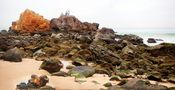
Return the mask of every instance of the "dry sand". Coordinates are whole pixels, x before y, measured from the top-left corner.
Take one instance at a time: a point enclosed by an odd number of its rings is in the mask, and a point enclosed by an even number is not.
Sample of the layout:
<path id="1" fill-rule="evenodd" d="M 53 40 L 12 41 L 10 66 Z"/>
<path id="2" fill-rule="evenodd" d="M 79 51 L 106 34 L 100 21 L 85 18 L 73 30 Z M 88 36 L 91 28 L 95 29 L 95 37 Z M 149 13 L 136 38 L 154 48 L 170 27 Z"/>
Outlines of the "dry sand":
<path id="1" fill-rule="evenodd" d="M 96 74 L 91 77 L 84 79 L 87 81 L 82 83 L 75 82 L 75 78 L 73 77 L 66 77 L 50 76 L 50 75 L 47 71 L 43 70 L 39 70 L 39 67 L 42 62 L 41 61 L 37 61 L 33 59 L 23 59 L 23 61 L 18 63 L 11 62 L 5 61 L 0 60 L 0 90 L 15 90 L 16 84 L 18 84 L 23 81 L 23 82 L 27 82 L 28 79 L 30 79 L 31 74 L 43 75 L 43 74 L 48 76 L 50 81 L 49 81 L 48 85 L 50 85 L 56 88 L 56 90 L 63 90 L 67 89 L 71 90 L 88 89 L 93 89 L 97 90 L 101 88 L 106 88 L 102 85 L 105 83 L 109 82 L 109 77 L 105 75 Z M 63 67 L 62 71 L 67 71 L 65 67 L 68 65 L 69 65 L 69 61 L 62 61 L 64 65 L 64 69 Z M 113 80 L 112 84 L 116 84 L 118 82 L 114 82 Z"/>
<path id="2" fill-rule="evenodd" d="M 37 61 L 33 59 L 23 59 L 23 61 L 18 63 L 11 62 L 5 61 L 0 60 L 0 90 L 15 90 L 16 84 L 18 84 L 23 81 L 23 82 L 27 82 L 27 80 L 31 78 L 29 77 L 33 74 L 42 75 L 46 75 L 48 76 L 50 81 L 49 81 L 48 85 L 50 85 L 56 88 L 56 90 L 83 90 L 81 89 L 85 90 L 89 89 L 98 90 L 101 88 L 106 88 L 102 85 L 105 83 L 110 82 L 115 85 L 116 84 L 120 82 L 110 81 L 109 82 L 109 77 L 106 75 L 100 74 L 96 74 L 91 77 L 85 79 L 83 79 L 87 81 L 82 83 L 75 82 L 75 78 L 73 77 L 66 77 L 50 76 L 50 75 L 47 71 L 43 70 L 39 70 L 39 67 L 42 62 L 41 61 Z M 64 71 L 68 71 L 65 67 L 70 64 L 70 61 L 61 60 L 64 65 L 63 69 L 60 70 Z M 169 87 L 174 87 L 175 85 L 170 83 L 161 83 L 159 84 L 165 85 Z M 154 82 L 152 81 L 152 83 L 156 83 Z"/>

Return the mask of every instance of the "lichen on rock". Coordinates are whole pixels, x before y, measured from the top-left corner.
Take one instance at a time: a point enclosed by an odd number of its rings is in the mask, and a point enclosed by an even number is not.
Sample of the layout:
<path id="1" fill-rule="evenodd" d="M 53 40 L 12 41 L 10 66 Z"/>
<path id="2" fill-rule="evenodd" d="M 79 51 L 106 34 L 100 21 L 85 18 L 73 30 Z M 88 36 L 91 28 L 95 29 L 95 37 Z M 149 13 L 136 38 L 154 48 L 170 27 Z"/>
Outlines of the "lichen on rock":
<path id="1" fill-rule="evenodd" d="M 12 26 L 10 28 L 15 31 L 17 32 L 24 33 L 28 32 L 30 33 L 39 32 L 46 31 L 50 30 L 50 26 L 49 21 L 42 16 L 36 13 L 35 12 L 28 9 L 26 9 L 20 16 L 19 20 L 15 21 L 17 22 L 12 22 Z"/>

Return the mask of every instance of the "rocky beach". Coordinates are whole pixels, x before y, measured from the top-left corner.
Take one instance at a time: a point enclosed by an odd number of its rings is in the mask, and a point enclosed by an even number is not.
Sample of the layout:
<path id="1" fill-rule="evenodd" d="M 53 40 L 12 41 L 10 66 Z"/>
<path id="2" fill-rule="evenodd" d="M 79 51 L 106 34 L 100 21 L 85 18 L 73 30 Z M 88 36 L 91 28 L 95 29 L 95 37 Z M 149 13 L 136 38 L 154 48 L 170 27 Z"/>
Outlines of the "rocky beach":
<path id="1" fill-rule="evenodd" d="M 0 90 L 83 90 L 107 90 L 105 89 L 112 90 L 175 90 L 175 43 L 161 43 L 157 45 L 151 46 L 144 44 L 143 39 L 137 35 L 129 34 L 120 35 L 112 29 L 106 27 L 100 28 L 98 23 L 81 22 L 78 18 L 68 13 L 61 15 L 57 18 L 55 18 L 48 20 L 33 11 L 26 9 L 20 16 L 19 20 L 12 22 L 12 26 L 10 26 L 9 30 L 1 30 L 0 35 Z M 154 42 L 154 38 L 149 38 L 148 42 Z"/>

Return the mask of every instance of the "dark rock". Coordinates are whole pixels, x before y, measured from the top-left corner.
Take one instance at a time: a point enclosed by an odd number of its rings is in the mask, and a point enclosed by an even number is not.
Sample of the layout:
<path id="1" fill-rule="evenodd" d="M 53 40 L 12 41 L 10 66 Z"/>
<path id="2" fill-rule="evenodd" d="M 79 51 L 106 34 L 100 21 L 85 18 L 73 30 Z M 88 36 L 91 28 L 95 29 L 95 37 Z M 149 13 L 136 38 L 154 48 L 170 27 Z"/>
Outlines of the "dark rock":
<path id="1" fill-rule="evenodd" d="M 9 50 L 5 52 L 3 56 L 2 55 L 2 59 L 4 59 L 6 61 L 17 62 L 21 62 L 22 60 L 22 51 L 19 49 L 15 47 L 15 48 Z"/>
<path id="2" fill-rule="evenodd" d="M 111 76 L 110 72 L 108 70 L 101 68 L 96 68 L 95 71 L 95 73 L 100 74 L 105 74 L 109 76 Z"/>
<path id="3" fill-rule="evenodd" d="M 21 89 L 27 90 L 28 88 L 27 84 L 24 82 L 22 82 L 16 86 L 16 89 L 22 90 Z"/>
<path id="4" fill-rule="evenodd" d="M 119 39 L 128 41 L 135 45 L 142 45 L 143 43 L 143 39 L 141 37 L 131 34 L 128 35 L 124 34 L 126 35 L 121 35 L 119 36 L 118 34 L 117 38 L 119 38 Z"/>
<path id="5" fill-rule="evenodd" d="M 121 81 L 122 80 L 120 76 L 115 75 L 111 77 L 110 80 L 111 81 L 115 81 L 113 80 L 117 81 Z"/>
<path id="6" fill-rule="evenodd" d="M 154 74 L 150 75 L 147 77 L 149 80 L 160 81 L 161 81 L 161 76 L 158 74 Z"/>
<path id="7" fill-rule="evenodd" d="M 150 82 L 137 79 L 134 79 L 130 80 L 125 84 L 120 87 L 122 87 L 128 90 L 167 90 L 169 89 L 165 86 L 161 85 L 155 85 L 150 83 Z"/>
<path id="8" fill-rule="evenodd" d="M 46 70 L 50 73 L 52 73 L 60 71 L 60 70 L 63 66 L 64 65 L 60 62 L 62 61 L 56 60 L 48 59 L 50 60 L 47 60 L 43 61 L 41 65 L 40 64 L 40 69 L 42 69 Z"/>
<path id="9" fill-rule="evenodd" d="M 59 71 L 59 72 L 52 73 L 52 76 L 61 76 L 65 77 L 69 76 L 69 74 L 63 71 Z"/>
<path id="10" fill-rule="evenodd" d="M 169 90 L 175 90 L 175 87 L 171 87 L 169 88 L 167 89 Z"/>
<path id="11" fill-rule="evenodd" d="M 162 39 L 154 39 L 157 41 L 165 41 Z"/>
<path id="12" fill-rule="evenodd" d="M 106 87 L 111 87 L 113 85 L 109 82 L 102 85 Z"/>
<path id="13" fill-rule="evenodd" d="M 95 40 L 97 41 L 98 40 L 113 41 L 115 38 L 115 33 L 112 29 L 108 28 L 103 28 L 99 30 L 98 30 L 95 36 Z"/>
<path id="14" fill-rule="evenodd" d="M 115 85 L 110 87 L 106 90 L 127 90 L 117 85 Z"/>
<path id="15" fill-rule="evenodd" d="M 1 30 L 0 33 L 0 35 L 8 35 L 8 31 L 6 30 Z"/>
<path id="16" fill-rule="evenodd" d="M 74 74 L 79 74 L 84 76 L 85 77 L 89 77 L 93 75 L 94 73 L 95 75 L 95 69 L 91 67 L 87 66 L 78 66 L 72 69 L 68 72 L 71 76 L 74 76 Z"/>
<path id="17" fill-rule="evenodd" d="M 150 43 L 156 43 L 156 40 L 153 38 L 148 38 L 147 42 Z"/>
<path id="18" fill-rule="evenodd" d="M 175 84 L 175 77 L 171 77 L 167 80 L 170 82 Z"/>

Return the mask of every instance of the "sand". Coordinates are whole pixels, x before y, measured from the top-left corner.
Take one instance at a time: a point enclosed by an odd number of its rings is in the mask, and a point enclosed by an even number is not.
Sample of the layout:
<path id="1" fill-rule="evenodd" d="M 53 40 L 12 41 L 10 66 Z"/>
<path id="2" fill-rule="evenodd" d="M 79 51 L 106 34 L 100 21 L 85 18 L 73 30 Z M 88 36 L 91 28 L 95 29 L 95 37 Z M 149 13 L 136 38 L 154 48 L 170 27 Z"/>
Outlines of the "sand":
<path id="1" fill-rule="evenodd" d="M 56 88 L 56 90 L 85 90 L 89 89 L 94 90 L 98 90 L 102 88 L 106 88 L 102 85 L 105 83 L 110 82 L 114 85 L 119 83 L 120 82 L 113 81 L 109 81 L 109 77 L 107 75 L 101 74 L 95 74 L 91 77 L 83 79 L 83 80 L 87 81 L 82 83 L 75 82 L 75 78 L 73 77 L 71 77 L 51 76 L 47 71 L 43 70 L 39 70 L 39 67 L 42 62 L 43 61 L 37 61 L 33 59 L 23 59 L 23 61 L 21 62 L 15 63 L 17 62 L 12 62 L 4 61 L 0 60 L 0 90 L 15 90 L 16 85 L 20 83 L 21 82 L 27 82 L 27 80 L 31 78 L 29 77 L 33 74 L 42 75 L 46 75 L 49 77 L 49 81 L 48 85 L 50 85 Z M 60 70 L 67 72 L 66 66 L 70 64 L 72 62 L 68 61 L 62 60 L 61 61 L 64 65 L 64 67 Z M 164 85 L 170 87 L 175 87 L 175 84 L 169 83 L 160 83 L 158 84 Z M 155 83 L 157 82 L 151 81 L 151 83 Z"/>
<path id="2" fill-rule="evenodd" d="M 65 77 L 51 76 L 47 71 L 43 70 L 39 70 L 39 67 L 42 62 L 41 61 L 37 61 L 33 59 L 23 59 L 23 61 L 18 63 L 11 62 L 5 61 L 0 60 L 0 90 L 15 90 L 16 85 L 21 82 L 27 82 L 27 80 L 31 78 L 29 77 L 33 74 L 42 75 L 46 75 L 49 77 L 49 81 L 48 85 L 50 85 L 56 88 L 56 90 L 70 89 L 73 90 L 92 89 L 97 90 L 101 88 L 106 88 L 102 85 L 105 83 L 110 82 L 113 84 L 117 84 L 118 82 L 113 81 L 109 81 L 109 77 L 106 75 L 100 74 L 96 74 L 91 77 L 84 79 L 86 82 L 81 83 L 75 82 L 75 78 L 73 77 Z M 64 63 L 64 68 L 60 70 L 65 71 L 69 71 L 65 68 L 70 62 L 68 61 L 62 61 L 63 65 Z"/>

